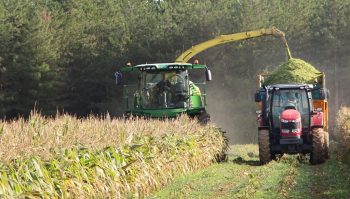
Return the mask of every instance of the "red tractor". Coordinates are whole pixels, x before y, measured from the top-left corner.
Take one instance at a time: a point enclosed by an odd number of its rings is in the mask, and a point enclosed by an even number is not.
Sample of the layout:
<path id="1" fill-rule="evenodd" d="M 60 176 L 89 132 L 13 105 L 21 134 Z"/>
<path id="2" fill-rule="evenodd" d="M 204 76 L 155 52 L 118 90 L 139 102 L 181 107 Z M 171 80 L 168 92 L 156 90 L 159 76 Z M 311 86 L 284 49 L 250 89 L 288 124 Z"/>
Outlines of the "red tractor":
<path id="1" fill-rule="evenodd" d="M 259 151 L 260 163 L 265 164 L 276 158 L 277 155 L 283 155 L 284 153 L 293 154 L 310 154 L 310 164 L 317 164 L 322 163 L 328 158 L 329 138 L 327 130 L 328 110 L 327 103 L 322 105 L 326 107 L 320 108 L 318 102 L 327 102 L 325 93 L 322 84 L 317 85 L 301 84 L 277 84 L 275 85 L 261 86 L 259 91 L 255 95 L 255 101 L 259 103 L 258 118 L 258 133 Z"/>

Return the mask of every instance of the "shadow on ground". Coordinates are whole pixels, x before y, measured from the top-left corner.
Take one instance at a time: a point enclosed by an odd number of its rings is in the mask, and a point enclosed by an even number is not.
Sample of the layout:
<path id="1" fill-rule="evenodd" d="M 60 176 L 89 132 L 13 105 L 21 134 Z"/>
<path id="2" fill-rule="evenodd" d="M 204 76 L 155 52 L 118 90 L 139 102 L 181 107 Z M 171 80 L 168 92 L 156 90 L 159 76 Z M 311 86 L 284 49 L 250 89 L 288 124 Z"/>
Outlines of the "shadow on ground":
<path id="1" fill-rule="evenodd" d="M 232 162 L 240 165 L 245 165 L 254 166 L 258 166 L 262 165 L 260 163 L 260 161 L 256 160 L 246 160 L 241 157 L 238 157 L 234 159 L 233 158 Z"/>

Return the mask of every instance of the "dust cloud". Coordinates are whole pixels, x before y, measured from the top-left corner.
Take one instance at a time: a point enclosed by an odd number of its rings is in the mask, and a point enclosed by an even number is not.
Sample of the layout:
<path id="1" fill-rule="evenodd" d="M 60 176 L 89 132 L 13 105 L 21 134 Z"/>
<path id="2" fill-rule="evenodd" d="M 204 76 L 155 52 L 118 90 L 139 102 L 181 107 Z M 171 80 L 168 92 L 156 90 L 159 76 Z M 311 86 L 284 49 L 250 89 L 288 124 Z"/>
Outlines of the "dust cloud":
<path id="1" fill-rule="evenodd" d="M 230 143 L 234 144 L 241 143 L 257 143 L 257 135 L 256 131 L 257 127 L 255 113 L 256 105 L 252 97 L 253 93 L 248 91 L 253 89 L 246 89 L 253 86 L 245 80 L 241 79 L 241 83 L 237 84 L 242 88 L 236 87 L 232 87 L 224 83 L 220 84 L 218 83 L 210 82 L 208 86 L 208 105 L 207 109 L 211 116 L 212 121 L 219 127 L 226 131 L 229 139 Z M 254 79 L 249 80 L 254 82 Z"/>

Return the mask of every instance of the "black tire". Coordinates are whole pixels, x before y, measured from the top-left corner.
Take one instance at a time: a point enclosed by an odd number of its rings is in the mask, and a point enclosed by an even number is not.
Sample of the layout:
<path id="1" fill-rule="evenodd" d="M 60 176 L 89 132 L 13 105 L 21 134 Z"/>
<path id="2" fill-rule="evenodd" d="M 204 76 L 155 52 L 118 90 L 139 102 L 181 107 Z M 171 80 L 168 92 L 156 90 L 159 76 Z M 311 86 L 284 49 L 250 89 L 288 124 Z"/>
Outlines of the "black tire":
<path id="1" fill-rule="evenodd" d="M 202 124 L 205 125 L 209 123 L 210 121 L 210 114 L 209 114 L 204 110 L 202 110 L 197 116 L 198 121 Z"/>
<path id="2" fill-rule="evenodd" d="M 316 164 L 320 164 L 325 162 L 325 142 L 324 144 L 325 138 L 324 140 L 325 134 L 322 128 L 316 128 L 312 130 L 312 150 L 310 154 L 310 163 L 314 165 Z"/>
<path id="3" fill-rule="evenodd" d="M 261 165 L 269 163 L 272 159 L 271 157 L 270 146 L 270 141 L 269 130 L 259 130 L 258 132 L 258 136 L 259 152 L 259 157 Z"/>
<path id="4" fill-rule="evenodd" d="M 330 158 L 329 153 L 329 133 L 325 131 L 324 132 L 324 155 L 325 159 L 329 159 Z"/>

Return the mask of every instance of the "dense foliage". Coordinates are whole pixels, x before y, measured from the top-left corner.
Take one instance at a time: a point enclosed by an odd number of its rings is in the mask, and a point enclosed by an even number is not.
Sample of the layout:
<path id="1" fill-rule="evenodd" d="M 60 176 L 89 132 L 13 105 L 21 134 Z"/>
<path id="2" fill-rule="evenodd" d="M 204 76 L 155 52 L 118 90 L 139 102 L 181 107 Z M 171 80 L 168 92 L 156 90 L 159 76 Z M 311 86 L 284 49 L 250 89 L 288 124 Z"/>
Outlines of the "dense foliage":
<path id="1" fill-rule="evenodd" d="M 81 116 L 93 113 L 103 113 L 107 111 L 114 115 L 121 112 L 121 89 L 114 85 L 114 72 L 128 61 L 137 64 L 148 62 L 171 62 L 183 51 L 193 45 L 219 35 L 274 26 L 286 32 L 293 57 L 304 59 L 322 71 L 334 71 L 334 77 L 349 61 L 350 44 L 348 27 L 350 22 L 350 0 L 299 0 L 295 1 L 263 0 L 252 1 L 230 0 L 105 0 L 98 1 L 88 0 L 65 1 L 61 0 L 40 0 L 34 1 L 24 0 L 0 1 L 0 118 L 11 118 L 20 115 L 27 116 L 34 105 L 45 114 L 55 114 L 58 109 Z M 254 111 L 255 106 L 251 98 L 256 88 L 255 75 L 259 72 L 281 64 L 286 60 L 281 42 L 273 37 L 266 37 L 213 48 L 198 55 L 201 61 L 212 67 L 214 80 L 209 89 L 209 108 L 215 119 L 223 124 L 240 124 L 237 131 L 244 134 L 253 131 L 246 127 L 254 122 L 254 117 L 246 114 Z M 340 92 L 336 82 L 330 82 L 328 86 L 337 90 L 336 95 L 346 96 L 347 91 Z M 335 102 L 339 105 L 344 102 L 339 100 Z M 220 104 L 215 103 L 220 100 Z"/>

